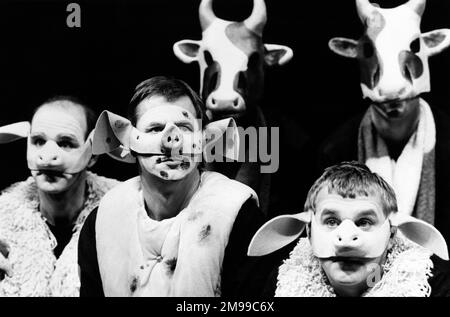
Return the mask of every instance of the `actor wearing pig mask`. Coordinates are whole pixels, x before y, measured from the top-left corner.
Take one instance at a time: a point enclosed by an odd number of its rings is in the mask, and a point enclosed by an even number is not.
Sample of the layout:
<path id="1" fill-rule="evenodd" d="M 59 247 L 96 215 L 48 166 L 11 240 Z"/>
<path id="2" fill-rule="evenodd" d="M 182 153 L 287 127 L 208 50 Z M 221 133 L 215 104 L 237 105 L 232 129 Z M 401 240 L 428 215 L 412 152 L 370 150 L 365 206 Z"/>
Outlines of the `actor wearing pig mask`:
<path id="1" fill-rule="evenodd" d="M 74 98 L 65 96 L 52 98 L 44 103 L 35 110 L 31 123 L 23 122 L 0 127 L 0 143 L 6 143 L 22 138 L 27 138 L 27 163 L 32 175 L 25 181 L 14 184 L 0 194 L 0 296 L 79 296 L 80 285 L 77 262 L 77 249 L 79 233 L 88 214 L 97 206 L 102 196 L 119 182 L 86 171 L 96 163 L 96 157 L 92 155 L 90 131 L 94 128 L 96 117 L 92 110 Z"/>
<path id="2" fill-rule="evenodd" d="M 345 162 L 338 165 L 327 168 L 324 173 L 313 185 L 308 195 L 303 213 L 276 217 L 260 228 L 254 237 L 249 247 L 249 255 L 258 256 L 270 253 L 297 239 L 306 226 L 308 238 L 301 238 L 289 256 L 270 278 L 265 291 L 266 295 L 292 297 L 374 296 L 379 297 L 411 297 L 450 296 L 450 281 L 447 245 L 441 234 L 431 225 L 421 220 L 398 212 L 394 191 L 382 178 L 368 169 L 365 165 L 355 162 Z"/>
<path id="3" fill-rule="evenodd" d="M 79 262 L 81 274 L 81 296 L 203 296 L 238 295 L 248 284 L 247 280 L 256 262 L 246 257 L 246 249 L 251 238 L 263 221 L 255 192 L 247 186 L 217 173 L 202 170 L 202 164 L 215 140 L 227 140 L 224 152 L 214 152 L 229 158 L 236 158 L 238 142 L 236 127 L 232 118 L 208 123 L 203 103 L 193 90 L 183 81 L 165 77 L 154 77 L 138 85 L 129 106 L 129 120 L 106 111 L 100 116 L 96 126 L 93 144 L 93 153 L 107 153 L 117 159 L 127 162 L 137 162 L 139 175 L 118 186 L 103 198 L 97 211 L 90 215 L 82 231 L 79 243 Z"/>

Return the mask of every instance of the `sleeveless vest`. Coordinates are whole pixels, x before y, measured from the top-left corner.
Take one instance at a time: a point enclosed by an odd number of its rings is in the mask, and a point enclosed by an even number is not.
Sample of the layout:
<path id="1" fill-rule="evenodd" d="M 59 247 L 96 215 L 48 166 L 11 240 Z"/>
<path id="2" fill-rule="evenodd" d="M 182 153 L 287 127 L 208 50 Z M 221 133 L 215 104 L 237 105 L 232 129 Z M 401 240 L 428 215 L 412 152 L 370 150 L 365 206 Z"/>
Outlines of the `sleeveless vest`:
<path id="1" fill-rule="evenodd" d="M 158 221 L 152 220 L 145 211 L 139 176 L 121 184 L 109 192 L 102 200 L 99 207 L 96 222 L 96 244 L 99 268 L 105 296 L 220 296 L 220 275 L 224 253 L 234 222 L 243 204 L 250 198 L 258 203 L 256 193 L 247 186 L 215 172 L 203 172 L 198 190 L 191 199 L 190 204 L 175 217 Z"/>

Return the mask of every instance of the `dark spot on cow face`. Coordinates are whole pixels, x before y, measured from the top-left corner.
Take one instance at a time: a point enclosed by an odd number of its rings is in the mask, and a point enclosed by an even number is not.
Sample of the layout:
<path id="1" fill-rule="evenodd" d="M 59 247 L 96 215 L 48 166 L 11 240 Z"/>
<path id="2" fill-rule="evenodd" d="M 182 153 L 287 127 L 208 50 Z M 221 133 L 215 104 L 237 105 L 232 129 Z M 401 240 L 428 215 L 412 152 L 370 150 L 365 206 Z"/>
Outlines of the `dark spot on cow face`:
<path id="1" fill-rule="evenodd" d="M 194 221 L 196 220 L 203 215 L 203 211 L 198 211 L 191 213 L 188 218 L 188 221 Z"/>
<path id="2" fill-rule="evenodd" d="M 205 50 L 204 53 L 205 62 L 207 63 L 207 67 L 204 72 L 203 84 L 202 97 L 205 101 L 211 93 L 217 89 L 220 83 L 221 73 L 221 67 L 218 62 L 214 61 L 212 56 L 209 51 Z"/>
<path id="3" fill-rule="evenodd" d="M 399 55 L 399 64 L 402 70 L 403 76 L 411 83 L 418 78 L 423 74 L 424 68 L 422 61 L 418 56 L 411 52 L 407 51 L 402 51 Z"/>
<path id="4" fill-rule="evenodd" d="M 132 278 L 130 285 L 130 289 L 131 293 L 134 293 L 136 291 L 138 283 L 138 279 L 136 276 Z"/>
<path id="5" fill-rule="evenodd" d="M 156 163 L 159 164 L 162 162 L 162 158 L 158 157 L 156 160 Z"/>
<path id="6" fill-rule="evenodd" d="M 419 52 L 421 49 L 421 44 L 419 36 L 418 38 L 417 38 L 411 42 L 410 47 L 411 52 L 415 54 Z"/>
<path id="7" fill-rule="evenodd" d="M 381 75 L 381 70 L 380 63 L 376 49 L 373 44 L 372 40 L 366 36 L 364 36 L 359 40 L 358 47 L 358 58 L 360 66 L 360 74 L 361 82 L 366 85 L 370 90 L 377 86 Z"/>
<path id="8" fill-rule="evenodd" d="M 208 224 L 202 227 L 199 234 L 199 241 L 204 241 L 211 233 L 211 226 L 212 225 Z"/>
<path id="9" fill-rule="evenodd" d="M 167 267 L 167 273 L 172 276 L 176 268 L 177 262 L 177 258 L 174 258 L 167 260 L 165 263 Z"/>
<path id="10" fill-rule="evenodd" d="M 370 90 L 377 86 L 382 72 L 382 65 L 378 55 L 376 46 L 374 44 L 380 33 L 385 29 L 386 21 L 380 12 L 374 10 L 370 16 L 364 21 L 365 29 L 365 35 L 359 40 L 358 49 L 358 58 L 360 65 L 360 72 L 361 82 L 366 85 Z"/>
<path id="11" fill-rule="evenodd" d="M 161 177 L 165 178 L 166 180 L 168 177 L 168 173 L 164 171 L 161 171 L 160 173 Z"/>
<path id="12" fill-rule="evenodd" d="M 374 41 L 376 41 L 376 39 L 379 35 L 384 29 L 386 25 L 386 21 L 382 14 L 378 11 L 374 10 L 370 16 L 365 20 L 365 27 L 367 36 L 373 40 Z"/>

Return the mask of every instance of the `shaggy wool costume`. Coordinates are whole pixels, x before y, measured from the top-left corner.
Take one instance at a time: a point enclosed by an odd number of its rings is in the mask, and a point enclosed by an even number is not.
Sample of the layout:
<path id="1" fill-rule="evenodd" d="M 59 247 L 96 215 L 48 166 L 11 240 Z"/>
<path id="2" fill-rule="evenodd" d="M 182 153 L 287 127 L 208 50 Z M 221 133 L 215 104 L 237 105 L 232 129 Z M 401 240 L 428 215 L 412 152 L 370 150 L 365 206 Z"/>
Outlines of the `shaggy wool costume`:
<path id="1" fill-rule="evenodd" d="M 82 278 L 87 271 L 98 265 L 100 276 L 91 278 L 96 279 L 101 278 L 102 288 L 105 296 L 219 296 L 221 292 L 221 272 L 225 253 L 236 218 L 243 205 L 250 199 L 256 202 L 257 197 L 253 190 L 249 187 L 215 172 L 202 172 L 200 186 L 189 203 L 177 216 L 160 221 L 154 221 L 148 217 L 144 207 L 139 177 L 133 178 L 118 186 L 104 197 L 99 207 L 95 224 L 95 235 L 98 264 L 91 261 L 90 264 L 84 263 L 87 252 L 80 251 L 80 263 Z M 83 229 L 79 244 L 83 246 L 88 233 Z M 249 225 L 247 231 L 253 232 Z"/>
<path id="2" fill-rule="evenodd" d="M 429 251 L 399 236 L 394 239 L 392 247 L 388 251 L 387 258 L 383 268 L 384 273 L 380 281 L 376 283 L 374 287 L 368 289 L 362 296 L 365 297 L 428 297 L 432 291 L 428 279 L 432 276 L 431 271 L 433 264 L 430 258 L 431 254 Z M 275 296 L 288 297 L 334 297 L 336 295 L 323 270 L 317 257 L 313 255 L 312 249 L 308 238 L 301 238 L 298 244 L 291 253 L 289 258 L 280 266 L 279 270 L 277 286 Z"/>
<path id="3" fill-rule="evenodd" d="M 35 180 L 31 176 L 25 181 L 17 183 L 4 190 L 0 197 L 0 238 L 4 239 L 10 246 L 9 260 L 12 266 L 13 276 L 5 278 L 0 284 L 0 296 L 79 296 L 80 283 L 78 274 L 77 257 L 77 247 L 80 230 L 89 213 L 98 206 L 100 200 L 106 192 L 118 183 L 118 181 L 99 176 L 88 171 L 87 176 L 87 187 L 88 195 L 83 209 L 76 220 L 71 240 L 57 260 L 52 250 L 56 247 L 56 240 L 47 225 L 45 219 L 38 210 L 39 200 Z"/>

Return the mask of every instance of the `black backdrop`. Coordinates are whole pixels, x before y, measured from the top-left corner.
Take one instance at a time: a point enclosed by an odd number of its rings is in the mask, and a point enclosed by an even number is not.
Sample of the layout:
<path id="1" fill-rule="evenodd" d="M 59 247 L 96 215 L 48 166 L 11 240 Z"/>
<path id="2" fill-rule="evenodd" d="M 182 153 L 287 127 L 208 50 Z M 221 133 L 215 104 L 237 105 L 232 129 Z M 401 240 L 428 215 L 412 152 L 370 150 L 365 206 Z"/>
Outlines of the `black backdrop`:
<path id="1" fill-rule="evenodd" d="M 0 5 L 0 125 L 29 119 L 31 110 L 45 99 L 56 94 L 74 94 L 87 101 L 99 111 L 107 109 L 123 115 L 134 87 L 142 80 L 155 75 L 172 75 L 185 80 L 198 91 L 199 85 L 198 65 L 185 65 L 172 54 L 172 43 L 185 38 L 200 39 L 201 35 L 197 12 L 199 0 L 125 0 L 97 1 L 91 0 L 63 1 L 1 0 Z M 288 127 L 290 143 L 308 139 L 316 146 L 338 126 L 352 115 L 364 110 L 359 84 L 359 74 L 356 62 L 335 55 L 328 49 L 327 42 L 333 36 L 358 38 L 362 31 L 353 0 L 325 1 L 266 0 L 268 11 L 268 23 L 265 28 L 264 42 L 288 45 L 294 50 L 294 59 L 285 66 L 267 70 L 264 110 L 271 121 Z M 450 114 L 450 50 L 430 59 L 432 92 L 423 97 Z M 2 167 L 0 188 L 27 177 L 25 140 L 2 146 L 0 152 Z M 450 28 L 450 2 L 446 0 L 429 0 L 422 22 L 422 32 L 440 28 Z M 224 19 L 244 20 L 251 12 L 252 0 L 216 0 L 214 4 L 215 14 Z M 123 180 L 135 175 L 135 167 L 117 162 L 103 156 L 95 168 L 98 173 Z M 81 5 L 81 28 L 68 28 L 66 7 L 71 1 Z M 280 166 L 304 162 L 297 154 L 292 157 L 288 154 L 281 157 Z M 396 6 L 403 1 L 380 1 L 383 7 Z M 312 156 L 312 150 L 299 156 Z"/>

